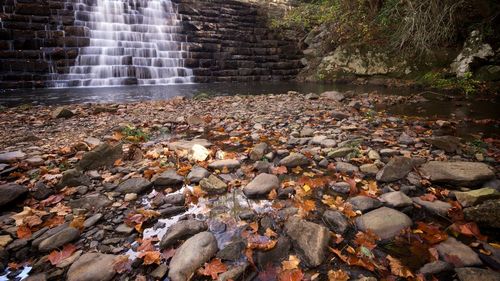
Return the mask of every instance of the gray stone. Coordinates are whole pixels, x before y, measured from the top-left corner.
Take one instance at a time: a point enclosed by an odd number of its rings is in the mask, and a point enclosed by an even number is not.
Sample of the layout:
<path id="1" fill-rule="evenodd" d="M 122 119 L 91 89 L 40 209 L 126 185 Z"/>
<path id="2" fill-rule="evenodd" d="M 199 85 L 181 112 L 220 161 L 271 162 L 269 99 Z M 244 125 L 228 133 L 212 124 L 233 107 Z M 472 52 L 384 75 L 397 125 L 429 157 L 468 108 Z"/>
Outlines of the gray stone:
<path id="1" fill-rule="evenodd" d="M 136 178 L 131 178 L 119 184 L 115 191 L 116 191 L 122 194 L 133 193 L 139 194 L 143 192 L 147 189 L 152 186 L 152 183 L 147 180 L 147 179 L 140 177 Z"/>
<path id="2" fill-rule="evenodd" d="M 162 263 L 156 269 L 152 271 L 149 275 L 156 280 L 163 280 L 163 277 L 167 274 L 168 268 L 168 266 L 167 265 Z"/>
<path id="3" fill-rule="evenodd" d="M 247 262 L 243 264 L 234 266 L 235 267 L 230 268 L 225 272 L 220 274 L 218 277 L 217 281 L 222 281 L 239 280 L 239 278 L 245 271 L 248 266 Z"/>
<path id="4" fill-rule="evenodd" d="M 29 165 L 33 167 L 37 167 L 43 165 L 44 163 L 44 161 L 42 157 L 38 156 L 34 156 L 25 160 Z"/>
<path id="5" fill-rule="evenodd" d="M 114 263 L 117 256 L 98 253 L 86 253 L 81 256 L 76 262 L 72 264 L 68 271 L 67 276 L 67 281 L 109 281 L 114 277 L 116 273 L 114 269 Z"/>
<path id="6" fill-rule="evenodd" d="M 403 132 L 398 139 L 398 142 L 402 144 L 408 145 L 413 144 L 415 143 L 415 139 L 409 135 L 405 132 Z"/>
<path id="7" fill-rule="evenodd" d="M 368 155 L 369 159 L 374 160 L 380 160 L 380 156 L 378 152 L 372 149 L 373 150 L 369 150 L 368 153 Z"/>
<path id="8" fill-rule="evenodd" d="M 69 118 L 75 115 L 74 114 L 71 110 L 70 110 L 64 107 L 57 107 L 52 113 L 52 117 L 55 118 Z"/>
<path id="9" fill-rule="evenodd" d="M 495 175 L 491 167 L 483 163 L 477 162 L 448 162 L 432 161 L 422 165 L 420 170 L 422 174 L 428 177 L 431 182 L 452 184 L 462 186 L 474 186 L 491 179 L 495 177 Z"/>
<path id="10" fill-rule="evenodd" d="M 337 193 L 346 194 L 348 194 L 350 191 L 351 187 L 349 183 L 345 182 L 338 182 L 331 185 L 332 192 L 333 191 Z"/>
<path id="11" fill-rule="evenodd" d="M 460 262 L 461 265 L 466 267 L 471 266 L 477 266 L 482 265 L 482 263 L 478 256 L 471 248 L 452 237 L 448 237 L 448 239 L 442 242 L 435 246 L 435 247 L 439 254 L 442 259 L 446 260 L 452 257 L 454 261 Z"/>
<path id="12" fill-rule="evenodd" d="M 447 213 L 451 206 L 449 203 L 438 200 L 432 201 L 427 201 L 423 200 L 419 197 L 413 197 L 412 200 L 417 204 L 421 206 L 428 211 L 434 214 L 445 217 L 447 216 Z"/>
<path id="13" fill-rule="evenodd" d="M 116 160 L 122 158 L 122 145 L 120 144 L 113 146 L 105 143 L 98 146 L 91 151 L 84 154 L 77 166 L 82 170 L 94 170 L 98 169 L 102 167 L 112 167 Z"/>
<path id="14" fill-rule="evenodd" d="M 310 93 L 306 95 L 305 98 L 305 99 L 310 100 L 315 100 L 319 99 L 319 95 L 318 95 L 314 93 Z"/>
<path id="15" fill-rule="evenodd" d="M 343 162 L 336 162 L 335 165 L 336 172 L 337 171 L 342 173 L 351 174 L 355 173 L 359 171 L 359 168 L 356 166 L 349 163 Z"/>
<path id="16" fill-rule="evenodd" d="M 394 157 L 377 173 L 376 177 L 377 181 L 384 182 L 391 182 L 399 180 L 405 177 L 413 168 L 413 163 L 412 159 L 404 157 Z"/>
<path id="17" fill-rule="evenodd" d="M 207 177 L 210 176 L 210 172 L 204 168 L 199 166 L 196 166 L 192 168 L 190 172 L 187 176 L 187 180 L 192 183 L 197 183 L 201 181 L 202 179 Z"/>
<path id="18" fill-rule="evenodd" d="M 388 206 L 394 208 L 400 208 L 409 206 L 413 203 L 412 199 L 402 192 L 400 191 L 397 191 L 393 192 L 389 192 L 384 194 L 380 196 L 381 201 L 382 201 Z"/>
<path id="19" fill-rule="evenodd" d="M 125 224 L 120 224 L 119 226 L 115 228 L 115 232 L 125 234 L 129 234 L 133 232 L 134 228 L 131 227 Z"/>
<path id="20" fill-rule="evenodd" d="M 244 194 L 248 197 L 252 198 L 261 196 L 265 196 L 274 189 L 278 189 L 280 185 L 279 178 L 275 175 L 263 173 L 258 175 L 247 185 L 243 189 Z"/>
<path id="21" fill-rule="evenodd" d="M 207 178 L 205 178 L 200 181 L 200 187 L 209 194 L 222 194 L 226 193 L 227 189 L 227 184 L 216 176 L 215 175 L 211 175 Z"/>
<path id="22" fill-rule="evenodd" d="M 438 260 L 426 264 L 419 269 L 419 273 L 426 275 L 431 275 L 440 273 L 445 271 L 449 271 L 453 269 L 452 265 L 444 261 Z"/>
<path id="23" fill-rule="evenodd" d="M 154 185 L 155 186 L 159 187 L 174 186 L 182 185 L 184 183 L 184 179 L 181 175 L 177 174 L 175 170 L 170 169 L 160 174 L 155 176 L 152 181 Z"/>
<path id="24" fill-rule="evenodd" d="M 500 192 L 492 188 L 483 188 L 479 189 L 465 192 L 453 192 L 457 199 L 463 207 L 468 207 L 472 206 L 477 205 L 487 200 L 496 199 L 500 198 Z"/>
<path id="25" fill-rule="evenodd" d="M 268 251 L 257 251 L 255 254 L 255 260 L 258 267 L 262 269 L 266 268 L 271 265 L 280 264 L 283 259 L 288 259 L 291 246 L 291 243 L 289 238 L 283 235 L 277 239 L 276 246 Z"/>
<path id="26" fill-rule="evenodd" d="M 466 220 L 471 220 L 476 222 L 481 225 L 496 228 L 500 228 L 500 199 L 494 200 L 489 200 L 479 205 L 467 208 L 463 210 Z"/>
<path id="27" fill-rule="evenodd" d="M 360 195 L 353 197 L 349 198 L 346 202 L 351 204 L 352 205 L 354 210 L 358 210 L 364 213 L 371 210 L 381 207 L 383 204 L 379 200 L 366 196 Z"/>
<path id="28" fill-rule="evenodd" d="M 77 229 L 72 227 L 67 227 L 58 232 L 42 241 L 39 245 L 38 247 L 41 252 L 48 252 L 62 246 L 79 238 L 81 232 Z"/>
<path id="29" fill-rule="evenodd" d="M 379 171 L 379 169 L 377 165 L 375 164 L 365 164 L 360 166 L 360 171 L 365 174 L 372 176 L 376 176 Z"/>
<path id="30" fill-rule="evenodd" d="M 70 187 L 84 186 L 88 186 L 92 183 L 89 177 L 81 172 L 79 169 L 70 169 L 63 172 L 62 178 L 59 183 L 58 186 L 59 188 Z"/>
<path id="31" fill-rule="evenodd" d="M 331 158 L 344 157 L 351 153 L 355 151 L 355 149 L 350 147 L 341 147 L 343 148 L 338 148 L 329 152 L 327 155 L 327 157 Z"/>
<path id="32" fill-rule="evenodd" d="M 92 226 L 100 220 L 103 216 L 102 214 L 98 213 L 88 218 L 84 221 L 84 228 L 87 228 Z"/>
<path id="33" fill-rule="evenodd" d="M 218 252 L 216 257 L 222 260 L 229 261 L 235 261 L 239 260 L 243 253 L 246 248 L 246 243 L 242 241 L 235 241 L 226 245 L 223 249 Z"/>
<path id="34" fill-rule="evenodd" d="M 309 158 L 308 158 L 302 154 L 298 153 L 291 153 L 291 154 L 284 158 L 279 162 L 280 165 L 292 168 L 299 166 L 304 166 L 309 164 L 310 162 Z"/>
<path id="35" fill-rule="evenodd" d="M 437 136 L 433 137 L 424 139 L 424 141 L 437 148 L 446 151 L 444 152 L 452 153 L 456 152 L 459 147 L 460 143 L 460 139 L 456 137 L 452 136 Z"/>
<path id="36" fill-rule="evenodd" d="M 206 148 L 210 147 L 212 145 L 208 140 L 204 139 L 194 139 L 189 141 L 185 140 L 174 142 L 168 144 L 168 148 L 171 150 L 191 150 L 194 145 L 197 144 L 202 146 Z"/>
<path id="37" fill-rule="evenodd" d="M 215 170 L 222 170 L 225 168 L 232 170 L 236 169 L 240 167 L 240 163 L 238 160 L 234 159 L 226 159 L 224 160 L 217 160 L 209 164 L 208 167 Z"/>
<path id="38" fill-rule="evenodd" d="M 310 140 L 310 144 L 315 145 L 320 145 L 322 141 L 323 141 L 328 138 L 326 137 L 328 136 L 321 135 L 317 135 L 311 138 L 313 139 Z"/>
<path id="39" fill-rule="evenodd" d="M 499 272 L 487 269 L 476 268 L 470 267 L 464 267 L 460 268 L 456 268 L 455 270 L 460 281 L 500 281 L 500 274 Z"/>
<path id="40" fill-rule="evenodd" d="M 250 159 L 254 161 L 261 160 L 264 156 L 267 151 L 268 147 L 267 143 L 260 143 L 255 146 L 254 147 L 250 153 Z"/>
<path id="41" fill-rule="evenodd" d="M 70 207 L 74 208 L 92 210 L 92 209 L 96 209 L 96 210 L 107 206 L 111 204 L 113 202 L 112 201 L 108 199 L 108 197 L 102 194 L 90 194 L 84 196 L 80 199 L 72 200 L 68 203 Z"/>
<path id="42" fill-rule="evenodd" d="M 412 220 L 405 214 L 396 210 L 389 208 L 385 207 L 381 207 L 381 208 L 371 211 L 361 216 L 356 218 L 355 223 L 359 230 L 364 231 L 371 229 L 379 238 L 383 240 L 390 239 L 397 235 L 404 229 L 412 225 Z"/>
<path id="43" fill-rule="evenodd" d="M 316 267 L 323 263 L 326 257 L 327 249 L 330 238 L 330 233 L 326 227 L 295 217 L 291 217 L 285 224 L 285 232 L 291 239 L 295 249 L 303 261 L 310 267 Z"/>
<path id="44" fill-rule="evenodd" d="M 320 94 L 321 98 L 327 99 L 334 100 L 339 102 L 345 99 L 345 95 L 342 93 L 335 91 L 327 91 Z"/>
<path id="45" fill-rule="evenodd" d="M 187 281 L 195 271 L 214 256 L 218 250 L 217 241 L 212 233 L 208 232 L 201 232 L 190 238 L 185 242 L 183 243 L 181 247 L 177 249 L 175 254 L 170 263 L 170 268 L 168 276 L 172 281 Z"/>
<path id="46" fill-rule="evenodd" d="M 349 227 L 349 223 L 347 219 L 341 212 L 334 210 L 328 210 L 323 213 L 323 218 L 322 216 L 323 221 L 328 228 L 332 231 L 337 234 L 344 234 L 348 227 Z"/>
<path id="47" fill-rule="evenodd" d="M 206 231 L 208 227 L 206 223 L 201 221 L 191 219 L 189 220 L 180 221 L 168 229 L 164 236 L 162 238 L 160 244 L 160 248 L 163 249 L 167 248 L 171 246 L 177 242 L 188 238 L 194 235 L 203 231 Z"/>
<path id="48" fill-rule="evenodd" d="M 380 155 L 384 157 L 391 157 L 399 154 L 400 152 L 398 150 L 386 148 L 385 149 L 381 149 L 380 151 Z"/>
<path id="49" fill-rule="evenodd" d="M 5 206 L 14 201 L 18 198 L 28 193 L 28 188 L 14 183 L 9 183 L 1 185 L 0 186 L 0 194 L 1 192 L 0 201 L 0 208 Z"/>

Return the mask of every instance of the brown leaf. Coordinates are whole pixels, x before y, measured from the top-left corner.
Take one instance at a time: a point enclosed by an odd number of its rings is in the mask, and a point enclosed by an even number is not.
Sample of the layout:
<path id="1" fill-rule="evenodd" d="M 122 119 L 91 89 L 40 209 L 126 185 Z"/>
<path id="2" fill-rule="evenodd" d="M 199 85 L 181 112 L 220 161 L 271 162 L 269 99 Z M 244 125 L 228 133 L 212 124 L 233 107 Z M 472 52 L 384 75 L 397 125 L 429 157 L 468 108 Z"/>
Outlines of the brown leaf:
<path id="1" fill-rule="evenodd" d="M 142 258 L 143 260 L 143 264 L 145 265 L 156 264 L 160 264 L 161 258 L 161 253 L 158 251 L 145 251 L 147 252 L 142 252 L 138 254 L 138 258 Z"/>
<path id="2" fill-rule="evenodd" d="M 272 168 L 272 173 L 276 175 L 279 175 L 288 173 L 287 167 L 285 166 L 280 166 Z"/>
<path id="3" fill-rule="evenodd" d="M 328 280 L 331 281 L 345 281 L 349 280 L 350 276 L 345 272 L 342 270 L 340 269 L 335 271 L 333 270 L 328 271 Z"/>
<path id="4" fill-rule="evenodd" d="M 407 278 L 414 277 L 413 273 L 397 259 L 393 257 L 389 255 L 386 257 L 389 262 L 390 270 L 391 268 L 391 273 L 395 275 L 400 277 Z"/>
<path id="5" fill-rule="evenodd" d="M 24 225 L 22 225 L 18 227 L 17 232 L 17 237 L 20 239 L 28 238 L 31 237 L 32 233 L 29 227 Z"/>
<path id="6" fill-rule="evenodd" d="M 130 258 L 126 255 L 121 255 L 116 257 L 113 263 L 113 268 L 116 272 L 120 274 L 126 272 L 128 272 L 132 270 L 132 268 L 131 266 L 133 261 L 129 259 Z"/>
<path id="7" fill-rule="evenodd" d="M 288 260 L 282 262 L 282 270 L 284 271 L 297 269 L 299 264 L 300 264 L 300 261 L 297 256 L 293 255 L 290 255 Z"/>
<path id="8" fill-rule="evenodd" d="M 70 224 L 70 226 L 80 230 L 81 231 L 83 231 L 84 227 L 85 218 L 82 216 L 76 216 L 72 221 Z"/>
<path id="9" fill-rule="evenodd" d="M 223 263 L 222 263 L 220 259 L 215 258 L 209 263 L 205 263 L 204 267 L 199 269 L 198 273 L 205 276 L 211 276 L 212 279 L 215 280 L 217 279 L 219 274 L 227 271 L 227 266 Z"/>
<path id="10" fill-rule="evenodd" d="M 303 272 L 299 269 L 294 269 L 292 270 L 288 270 L 281 272 L 278 276 L 278 280 L 281 281 L 300 281 L 302 280 L 304 276 Z"/>
<path id="11" fill-rule="evenodd" d="M 64 260 L 69 257 L 76 251 L 76 247 L 72 244 L 67 244 L 63 247 L 62 251 L 52 251 L 48 256 L 48 258 L 52 265 L 57 265 Z"/>

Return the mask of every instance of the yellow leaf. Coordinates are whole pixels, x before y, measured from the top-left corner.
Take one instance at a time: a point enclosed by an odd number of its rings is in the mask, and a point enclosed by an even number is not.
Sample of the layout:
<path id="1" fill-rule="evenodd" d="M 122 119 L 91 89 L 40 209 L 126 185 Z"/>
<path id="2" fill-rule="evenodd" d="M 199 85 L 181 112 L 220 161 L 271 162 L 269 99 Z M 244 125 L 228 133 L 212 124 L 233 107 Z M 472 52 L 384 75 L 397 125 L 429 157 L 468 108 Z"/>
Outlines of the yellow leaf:
<path id="1" fill-rule="evenodd" d="M 389 255 L 386 257 L 389 262 L 391 273 L 397 276 L 407 278 L 414 277 L 414 276 L 410 270 L 405 266 L 397 259 Z"/>
<path id="2" fill-rule="evenodd" d="M 283 271 L 288 270 L 290 270 L 297 269 L 299 264 L 300 264 L 300 261 L 297 256 L 293 255 L 290 255 L 288 260 L 282 262 L 282 267 Z"/>
<path id="3" fill-rule="evenodd" d="M 311 190 L 310 186 L 306 184 L 306 185 L 303 186 L 304 191 L 307 192 Z"/>
<path id="4" fill-rule="evenodd" d="M 345 272 L 340 269 L 335 271 L 333 270 L 328 271 L 328 280 L 331 281 L 345 281 L 349 280 L 350 276 Z"/>

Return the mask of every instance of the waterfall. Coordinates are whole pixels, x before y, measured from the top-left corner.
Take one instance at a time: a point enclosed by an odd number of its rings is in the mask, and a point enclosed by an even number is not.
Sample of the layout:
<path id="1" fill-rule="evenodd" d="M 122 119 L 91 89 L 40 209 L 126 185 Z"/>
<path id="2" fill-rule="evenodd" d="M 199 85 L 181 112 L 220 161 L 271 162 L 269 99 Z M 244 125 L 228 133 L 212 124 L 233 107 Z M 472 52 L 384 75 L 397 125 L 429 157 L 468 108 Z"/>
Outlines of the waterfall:
<path id="1" fill-rule="evenodd" d="M 188 54 L 188 48 L 186 42 L 186 36 L 182 34 L 178 14 L 170 0 L 78 0 L 75 4 L 76 25 L 82 25 L 88 28 L 89 32 L 90 43 L 88 47 L 79 48 L 79 53 L 74 66 L 70 67 L 69 75 L 65 78 L 67 86 L 105 86 L 137 84 L 142 85 L 189 83 L 193 81 L 193 74 L 191 69 L 184 67 L 184 60 Z"/>

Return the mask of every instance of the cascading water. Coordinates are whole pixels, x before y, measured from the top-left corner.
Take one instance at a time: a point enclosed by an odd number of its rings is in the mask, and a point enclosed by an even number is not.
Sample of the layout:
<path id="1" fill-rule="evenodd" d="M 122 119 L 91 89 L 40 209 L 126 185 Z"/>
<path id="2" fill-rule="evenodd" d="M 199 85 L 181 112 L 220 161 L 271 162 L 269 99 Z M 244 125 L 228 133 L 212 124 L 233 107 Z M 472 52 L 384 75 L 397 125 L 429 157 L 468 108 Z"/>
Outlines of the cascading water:
<path id="1" fill-rule="evenodd" d="M 180 22 L 171 0 L 79 0 L 74 6 L 77 14 L 75 24 L 85 26 L 89 29 L 90 45 L 80 49 L 75 65 L 71 67 L 64 86 L 105 86 L 139 84 L 144 85 L 184 83 L 189 83 L 193 81 L 192 69 L 184 67 L 184 60 L 187 56 L 186 36 L 181 34 Z"/>

